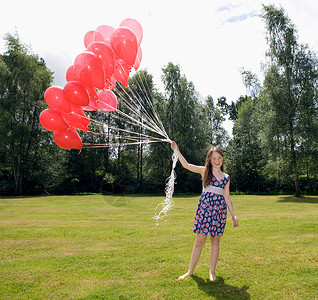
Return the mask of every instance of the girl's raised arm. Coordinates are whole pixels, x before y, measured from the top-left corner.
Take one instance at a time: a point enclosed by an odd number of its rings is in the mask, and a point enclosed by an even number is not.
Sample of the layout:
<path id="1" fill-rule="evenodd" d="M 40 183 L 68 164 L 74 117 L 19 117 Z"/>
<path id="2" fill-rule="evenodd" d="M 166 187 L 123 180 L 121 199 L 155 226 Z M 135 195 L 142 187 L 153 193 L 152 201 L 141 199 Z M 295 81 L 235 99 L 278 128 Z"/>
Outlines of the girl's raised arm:
<path id="1" fill-rule="evenodd" d="M 173 140 L 171 143 L 171 147 L 173 151 L 176 147 L 178 151 L 178 157 L 180 162 L 184 168 L 192 172 L 201 174 L 201 176 L 203 176 L 205 168 L 204 166 L 199 166 L 191 164 L 189 164 L 185 158 L 184 158 L 179 149 L 177 145 Z"/>

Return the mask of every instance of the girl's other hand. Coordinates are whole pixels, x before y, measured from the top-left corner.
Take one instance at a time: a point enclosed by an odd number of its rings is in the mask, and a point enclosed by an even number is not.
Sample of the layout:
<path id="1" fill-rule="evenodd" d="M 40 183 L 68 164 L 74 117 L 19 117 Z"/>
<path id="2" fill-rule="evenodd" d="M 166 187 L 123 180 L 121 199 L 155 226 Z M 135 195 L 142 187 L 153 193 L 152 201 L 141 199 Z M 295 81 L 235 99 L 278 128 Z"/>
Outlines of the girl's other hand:
<path id="1" fill-rule="evenodd" d="M 238 220 L 236 216 L 235 215 L 232 219 L 233 223 L 234 228 L 235 227 L 239 226 Z"/>

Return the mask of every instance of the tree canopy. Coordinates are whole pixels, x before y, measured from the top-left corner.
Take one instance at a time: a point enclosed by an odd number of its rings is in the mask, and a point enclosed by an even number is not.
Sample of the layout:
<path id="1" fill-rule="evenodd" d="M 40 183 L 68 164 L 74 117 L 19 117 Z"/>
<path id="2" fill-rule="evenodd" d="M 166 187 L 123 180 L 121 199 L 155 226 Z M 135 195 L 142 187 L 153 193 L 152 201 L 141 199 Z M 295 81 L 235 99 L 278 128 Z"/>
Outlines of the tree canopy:
<path id="1" fill-rule="evenodd" d="M 262 19 L 266 28 L 268 47 L 264 69 L 265 80 L 261 83 L 251 70 L 240 69 L 242 80 L 248 91 L 247 95 L 238 95 L 237 100 L 230 103 L 220 94 L 215 101 L 209 94 L 204 100 L 196 90 L 194 85 L 182 72 L 181 66 L 169 62 L 162 70 L 163 91 L 158 90 L 151 74 L 146 70 L 141 70 L 129 79 L 129 88 L 117 88 L 119 99 L 125 97 L 147 97 L 148 104 L 154 107 L 170 138 L 176 141 L 187 160 L 194 164 L 204 165 L 206 152 L 212 144 L 224 149 L 226 172 L 231 175 L 231 191 L 258 192 L 294 191 L 297 196 L 302 192 L 318 192 L 318 117 L 317 113 L 318 79 L 318 66 L 316 54 L 306 45 L 298 44 L 296 29 L 281 7 L 263 6 Z M 0 55 L 0 127 L 3 133 L 0 142 L 0 193 L 6 195 L 88 192 L 163 192 L 165 181 L 171 170 L 171 150 L 168 143 L 138 144 L 134 146 L 116 145 L 103 148 L 85 148 L 81 151 L 60 149 L 52 142 L 52 135 L 42 128 L 39 122 L 39 114 L 46 107 L 43 97 L 45 91 L 53 82 L 53 73 L 47 68 L 45 61 L 20 42 L 18 35 L 7 34 L 6 39 L 6 51 Z M 183 169 L 179 163 L 176 168 L 177 176 L 176 192 L 200 192 L 202 185 L 200 177 Z M 108 131 L 111 127 L 134 131 L 139 130 L 138 134 L 148 133 L 146 128 L 135 129 L 128 123 L 101 112 L 87 112 L 89 117 L 104 124 Z M 109 134 L 80 133 L 84 143 L 108 144 L 112 142 Z M 226 117 L 233 121 L 232 137 L 227 133 L 223 125 Z M 91 131 L 99 131 L 99 127 L 93 121 L 90 125 Z M 121 130 L 115 133 L 120 136 Z"/>

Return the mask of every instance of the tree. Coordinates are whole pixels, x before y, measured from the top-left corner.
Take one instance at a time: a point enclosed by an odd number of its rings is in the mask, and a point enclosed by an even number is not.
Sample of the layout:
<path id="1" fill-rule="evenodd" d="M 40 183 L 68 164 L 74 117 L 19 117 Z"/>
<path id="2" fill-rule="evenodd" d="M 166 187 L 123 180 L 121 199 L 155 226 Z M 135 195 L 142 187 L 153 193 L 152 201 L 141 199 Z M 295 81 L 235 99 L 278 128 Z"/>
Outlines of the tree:
<path id="1" fill-rule="evenodd" d="M 265 163 L 264 156 L 264 152 L 261 146 L 259 135 L 260 128 L 259 124 L 258 103 L 259 101 L 258 96 L 261 86 L 256 75 L 249 71 L 247 71 L 242 68 L 241 73 L 243 83 L 250 92 L 252 96 L 240 96 L 237 101 L 228 105 L 224 97 L 218 98 L 218 105 L 221 109 L 224 115 L 229 114 L 229 119 L 233 121 L 233 127 L 232 131 L 233 137 L 230 141 L 226 151 L 226 164 L 228 172 L 231 174 L 231 182 L 232 188 L 242 191 L 248 191 L 259 192 L 265 189 L 264 185 L 265 179 L 263 173 Z"/>
<path id="2" fill-rule="evenodd" d="M 129 81 L 129 88 L 126 93 L 127 96 L 135 101 L 137 105 L 138 111 L 142 113 L 134 116 L 142 125 L 149 122 L 157 123 L 156 116 L 153 109 L 153 102 L 154 88 L 153 77 L 149 74 L 147 70 L 141 70 L 133 76 Z M 141 143 L 142 139 L 141 136 L 144 134 L 151 136 L 157 135 L 156 134 L 148 130 L 143 126 L 135 128 L 130 129 L 136 131 L 138 131 L 140 135 L 139 136 L 139 140 L 140 144 L 137 145 L 134 152 L 137 152 L 137 156 L 136 171 L 137 181 L 142 185 L 143 177 L 143 173 L 144 151 L 147 147 Z"/>
<path id="3" fill-rule="evenodd" d="M 256 74 L 252 73 L 252 71 L 250 70 L 246 70 L 243 68 L 241 68 L 240 71 L 242 78 L 244 86 L 247 88 L 252 98 L 258 98 L 262 88 L 261 84 Z"/>
<path id="4" fill-rule="evenodd" d="M 175 65 L 170 62 L 163 70 L 162 80 L 165 88 L 165 100 L 156 105 L 162 108 L 158 110 L 166 115 L 160 117 L 163 121 L 168 132 L 169 137 L 177 142 L 180 148 L 189 161 L 196 164 L 203 164 L 206 153 L 209 146 L 210 127 L 207 121 L 207 115 L 204 106 L 199 101 L 193 83 L 188 81 L 184 75 L 181 75 L 181 71 L 179 66 Z M 186 171 L 177 164 L 178 180 L 183 183 L 176 188 L 183 190 L 199 190 L 201 186 L 200 178 Z"/>
<path id="5" fill-rule="evenodd" d="M 224 115 L 226 112 L 222 111 L 219 107 L 214 104 L 214 99 L 210 96 L 208 96 L 206 100 L 207 109 L 208 113 L 208 120 L 210 124 L 210 143 L 222 149 L 225 149 L 229 140 L 229 137 L 225 129 L 222 125 L 222 124 L 225 120 Z M 219 97 L 218 106 L 220 102 L 222 102 L 222 106 L 227 108 L 227 106 L 225 97 L 221 97 L 220 99 Z"/>
<path id="6" fill-rule="evenodd" d="M 181 75 L 180 66 L 175 65 L 170 62 L 167 66 L 162 69 L 163 72 L 162 79 L 165 89 L 166 96 L 168 101 L 167 102 L 168 106 L 166 112 L 167 116 L 167 120 L 169 124 L 167 131 L 169 137 L 173 138 L 172 134 L 175 134 L 175 123 L 174 119 L 176 100 L 177 102 L 177 96 L 181 93 L 180 89 L 181 89 L 180 85 Z"/>
<path id="7" fill-rule="evenodd" d="M 313 136 L 312 131 L 307 129 L 312 128 L 311 124 L 317 123 L 317 61 L 313 54 L 309 51 L 307 46 L 299 45 L 297 41 L 296 31 L 295 27 L 290 20 L 285 14 L 282 8 L 278 9 L 271 5 L 267 6 L 263 6 L 263 12 L 262 17 L 266 26 L 269 50 L 267 54 L 270 60 L 265 76 L 264 88 L 261 94 L 264 116 L 263 120 L 265 136 L 265 139 L 274 149 L 276 144 L 277 153 L 284 151 L 286 159 L 289 161 L 293 176 L 296 196 L 300 196 L 299 175 L 299 157 L 301 149 L 312 140 L 317 140 L 317 135 Z M 301 138 L 307 136 L 306 139 Z"/>
<path id="8" fill-rule="evenodd" d="M 14 180 L 14 191 L 18 196 L 24 192 L 24 188 L 29 187 L 29 191 L 36 188 L 44 188 L 53 185 L 53 180 L 57 175 L 55 167 L 43 162 L 52 162 L 54 155 L 59 155 L 57 150 L 49 149 L 52 139 L 51 134 L 45 131 L 39 123 L 39 114 L 46 107 L 43 96 L 45 91 L 50 85 L 52 81 L 52 74 L 45 64 L 44 60 L 32 53 L 30 49 L 20 43 L 19 38 L 17 34 L 13 35 L 7 34 L 6 39 L 6 52 L 0 56 L 0 126 L 2 134 L 0 142 L 1 162 L 2 175 L 10 181 Z"/>
<path id="9" fill-rule="evenodd" d="M 233 188 L 243 191 L 253 191 L 258 192 L 264 190 L 264 178 L 262 174 L 265 162 L 262 148 L 258 137 L 259 129 L 257 109 L 257 99 L 249 97 L 246 97 L 244 101 L 238 107 L 237 117 L 234 121 L 233 130 L 233 137 L 226 150 L 226 155 L 228 163 L 228 169 L 232 179 L 231 180 Z"/>

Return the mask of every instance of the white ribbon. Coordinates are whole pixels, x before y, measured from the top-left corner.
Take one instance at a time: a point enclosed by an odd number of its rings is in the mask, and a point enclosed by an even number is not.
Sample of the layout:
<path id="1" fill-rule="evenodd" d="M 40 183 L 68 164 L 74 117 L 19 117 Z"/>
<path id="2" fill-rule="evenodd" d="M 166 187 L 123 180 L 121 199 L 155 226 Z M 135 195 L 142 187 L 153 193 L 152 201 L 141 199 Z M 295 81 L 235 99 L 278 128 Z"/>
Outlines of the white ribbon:
<path id="1" fill-rule="evenodd" d="M 166 197 L 164 201 L 158 204 L 155 210 L 155 216 L 153 217 L 156 221 L 158 226 L 159 220 L 160 220 L 167 216 L 167 213 L 171 208 L 174 204 L 172 198 L 174 191 L 174 185 L 176 177 L 176 174 L 174 170 L 177 162 L 178 160 L 178 153 L 177 146 L 174 150 L 172 157 L 172 162 L 173 160 L 171 175 L 167 178 L 166 183 L 165 194 L 166 192 Z M 156 211 L 160 206 L 162 207 L 161 211 L 157 214 Z"/>
<path id="2" fill-rule="evenodd" d="M 205 188 L 203 187 L 202 193 L 210 192 L 213 193 L 221 195 L 224 195 L 224 189 L 222 188 L 209 185 L 209 186 Z"/>

